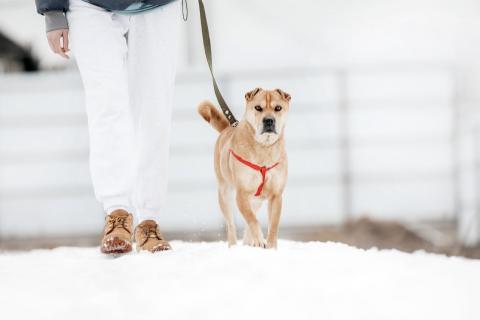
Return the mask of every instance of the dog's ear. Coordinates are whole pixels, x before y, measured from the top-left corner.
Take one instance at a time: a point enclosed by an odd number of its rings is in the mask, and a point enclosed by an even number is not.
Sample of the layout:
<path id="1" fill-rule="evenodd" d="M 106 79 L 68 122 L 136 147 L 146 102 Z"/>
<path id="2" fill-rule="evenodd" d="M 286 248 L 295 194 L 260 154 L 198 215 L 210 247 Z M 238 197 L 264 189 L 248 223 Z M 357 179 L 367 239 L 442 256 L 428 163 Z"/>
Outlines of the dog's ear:
<path id="1" fill-rule="evenodd" d="M 255 95 L 259 93 L 262 89 L 263 88 L 256 88 L 250 91 L 245 94 L 245 98 L 247 101 L 251 101 Z"/>
<path id="2" fill-rule="evenodd" d="M 287 93 L 280 89 L 275 89 L 276 92 L 279 93 L 282 98 L 283 99 L 288 102 L 292 99 L 291 98 L 290 94 Z"/>

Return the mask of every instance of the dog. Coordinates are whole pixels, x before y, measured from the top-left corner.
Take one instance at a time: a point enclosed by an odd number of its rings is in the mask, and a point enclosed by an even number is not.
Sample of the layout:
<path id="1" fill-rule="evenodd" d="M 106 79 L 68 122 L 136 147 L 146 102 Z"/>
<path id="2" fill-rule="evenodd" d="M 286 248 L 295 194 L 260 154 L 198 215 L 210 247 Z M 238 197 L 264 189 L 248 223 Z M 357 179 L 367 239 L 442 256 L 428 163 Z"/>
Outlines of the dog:
<path id="1" fill-rule="evenodd" d="M 218 199 L 220 207 L 226 221 L 226 228 L 229 248 L 237 243 L 236 228 L 233 219 L 233 196 L 235 191 L 235 199 L 239 210 L 246 222 L 243 244 L 264 248 L 277 248 L 278 229 L 282 207 L 282 196 L 286 184 L 288 172 L 287 154 L 285 149 L 284 130 L 290 106 L 291 95 L 279 89 L 271 90 L 256 88 L 245 94 L 246 107 L 243 118 L 236 127 L 231 127 L 227 120 L 211 102 L 205 101 L 198 106 L 198 111 L 202 118 L 211 124 L 220 134 L 215 144 L 214 159 L 214 165 L 218 186 Z M 266 240 L 256 215 L 264 200 L 268 200 L 268 230 Z"/>

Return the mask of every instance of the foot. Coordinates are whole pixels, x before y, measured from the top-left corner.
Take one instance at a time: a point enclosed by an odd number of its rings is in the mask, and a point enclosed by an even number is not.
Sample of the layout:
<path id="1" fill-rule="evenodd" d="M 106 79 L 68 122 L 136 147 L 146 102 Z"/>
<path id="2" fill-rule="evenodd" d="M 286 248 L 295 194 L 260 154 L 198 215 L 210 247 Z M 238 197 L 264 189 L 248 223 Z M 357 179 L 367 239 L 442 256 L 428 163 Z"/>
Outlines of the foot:
<path id="1" fill-rule="evenodd" d="M 135 238 L 137 251 L 141 251 L 145 250 L 153 253 L 154 252 L 163 251 L 172 249 L 168 241 L 166 241 L 161 233 L 157 223 L 152 220 L 145 220 L 138 225 L 135 230 Z"/>
<path id="2" fill-rule="evenodd" d="M 267 238 L 267 243 L 266 248 L 271 249 L 277 249 L 277 240 L 276 238 L 274 239 Z"/>
<path id="3" fill-rule="evenodd" d="M 233 225 L 227 225 L 227 232 L 228 246 L 231 247 L 237 244 L 237 240 L 236 231 L 235 225 L 231 224 Z"/>
<path id="4" fill-rule="evenodd" d="M 248 226 L 245 232 L 244 237 L 244 244 L 255 247 L 266 248 L 267 248 L 267 244 L 260 227 L 259 225 L 254 225 L 256 226 Z"/>
<path id="5" fill-rule="evenodd" d="M 105 217 L 105 225 L 101 245 L 101 252 L 107 254 L 122 254 L 130 252 L 132 249 L 132 228 L 133 216 L 126 211 L 121 209 L 117 209 Z"/>

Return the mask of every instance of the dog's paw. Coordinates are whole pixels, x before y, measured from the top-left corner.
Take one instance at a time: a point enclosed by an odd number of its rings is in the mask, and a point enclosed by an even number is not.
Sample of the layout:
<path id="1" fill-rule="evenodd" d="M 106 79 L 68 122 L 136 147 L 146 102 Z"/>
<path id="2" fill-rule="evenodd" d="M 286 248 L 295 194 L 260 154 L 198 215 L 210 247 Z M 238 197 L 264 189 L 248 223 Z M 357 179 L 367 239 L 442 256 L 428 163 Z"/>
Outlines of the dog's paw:
<path id="1" fill-rule="evenodd" d="M 269 249 L 277 249 L 277 241 L 275 240 L 268 240 L 267 243 L 266 248 Z"/>
<path id="2" fill-rule="evenodd" d="M 246 230 L 245 228 L 245 232 L 243 240 L 244 245 L 246 245 L 254 247 L 266 248 L 267 247 L 267 243 L 264 237 L 261 229 L 259 225 L 255 225 L 257 226 L 249 226 Z"/>
<path id="3" fill-rule="evenodd" d="M 251 244 L 251 246 L 256 247 L 263 248 L 267 248 L 267 242 L 262 238 L 253 238 Z"/>

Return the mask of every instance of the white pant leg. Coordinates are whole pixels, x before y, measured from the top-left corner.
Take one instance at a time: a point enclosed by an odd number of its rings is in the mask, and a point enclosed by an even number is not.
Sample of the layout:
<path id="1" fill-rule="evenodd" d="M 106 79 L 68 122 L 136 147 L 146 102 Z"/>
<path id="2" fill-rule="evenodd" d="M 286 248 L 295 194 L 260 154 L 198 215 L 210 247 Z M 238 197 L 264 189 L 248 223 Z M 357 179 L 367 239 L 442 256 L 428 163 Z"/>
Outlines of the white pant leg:
<path id="1" fill-rule="evenodd" d="M 131 103 L 134 113 L 136 135 L 137 159 L 137 173 L 135 187 L 133 195 L 133 204 L 139 220 L 151 219 L 155 220 L 166 210 L 171 116 L 171 111 L 173 100 L 175 74 L 178 50 L 179 29 L 181 20 L 180 1 L 175 1 L 164 6 L 132 16 L 128 37 L 129 56 L 128 60 L 129 84 Z"/>
<path id="2" fill-rule="evenodd" d="M 127 45 L 125 35 L 128 29 L 129 16 L 116 16 L 97 6 L 92 5 L 80 0 L 70 0 L 70 9 L 67 13 L 71 46 L 83 81 L 85 92 L 90 144 L 90 169 L 96 198 L 102 203 L 107 214 L 120 206 L 130 211 L 131 207 L 130 199 L 134 176 L 133 144 L 134 132 L 131 110 L 129 103 L 127 68 Z"/>

